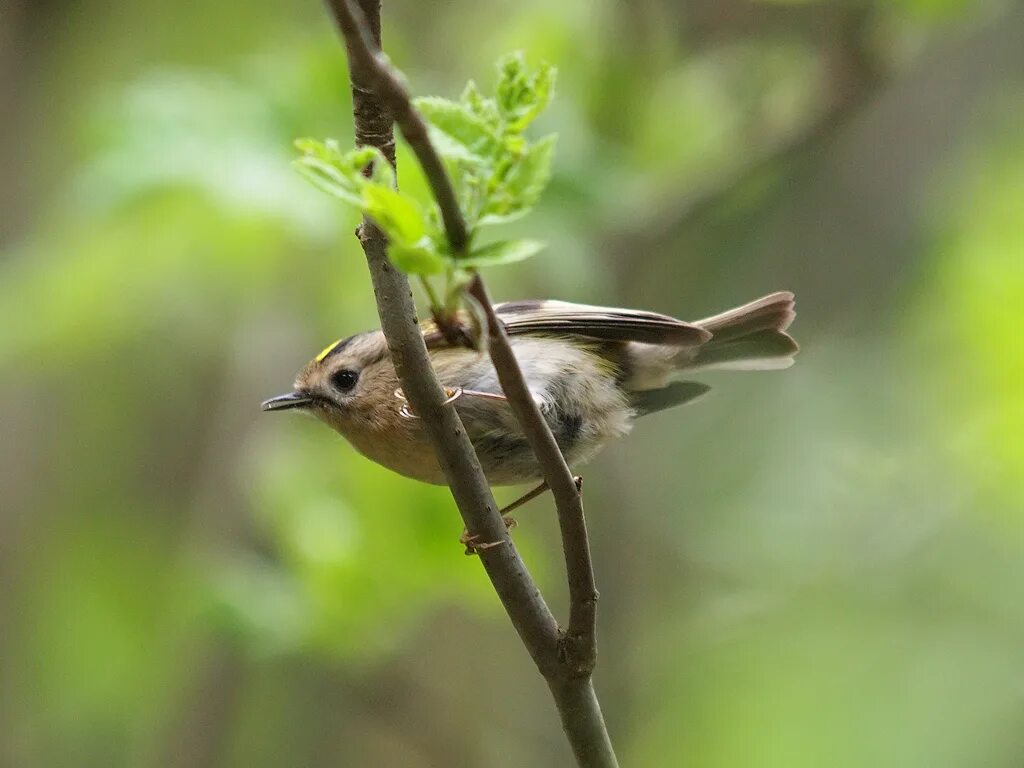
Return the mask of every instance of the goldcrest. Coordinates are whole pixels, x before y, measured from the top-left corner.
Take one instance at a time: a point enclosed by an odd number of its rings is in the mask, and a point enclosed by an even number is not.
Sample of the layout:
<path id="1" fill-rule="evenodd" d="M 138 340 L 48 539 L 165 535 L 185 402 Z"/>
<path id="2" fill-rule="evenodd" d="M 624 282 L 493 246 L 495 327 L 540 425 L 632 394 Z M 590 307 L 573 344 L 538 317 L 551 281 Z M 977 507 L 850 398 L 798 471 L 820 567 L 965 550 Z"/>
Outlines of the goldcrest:
<path id="1" fill-rule="evenodd" d="M 790 292 L 777 292 L 732 310 L 691 323 L 648 311 L 590 306 L 554 301 L 516 301 L 495 306 L 526 380 L 571 468 L 584 464 L 610 442 L 628 433 L 635 418 L 698 399 L 710 387 L 688 379 L 692 374 L 711 369 L 756 370 L 782 369 L 791 365 L 799 345 L 785 332 L 794 317 L 794 297 Z M 405 402 L 381 330 L 355 335 L 329 345 L 297 375 L 293 392 L 264 401 L 264 411 L 300 409 L 311 413 L 341 434 L 364 456 L 403 475 L 429 483 L 442 484 L 446 482 L 422 424 Z M 540 481 L 539 466 L 502 392 L 487 352 L 448 344 L 431 322 L 422 326 L 432 364 L 459 414 L 489 482 L 497 486 Z"/>

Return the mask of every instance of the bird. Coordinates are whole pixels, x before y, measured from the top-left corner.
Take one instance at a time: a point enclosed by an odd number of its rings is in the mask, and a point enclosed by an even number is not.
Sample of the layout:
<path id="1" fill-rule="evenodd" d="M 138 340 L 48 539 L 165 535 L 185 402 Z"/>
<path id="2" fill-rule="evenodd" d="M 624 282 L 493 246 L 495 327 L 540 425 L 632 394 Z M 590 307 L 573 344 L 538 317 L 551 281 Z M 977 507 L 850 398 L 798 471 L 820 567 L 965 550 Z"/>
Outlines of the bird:
<path id="1" fill-rule="evenodd" d="M 775 370 L 790 367 L 800 347 L 787 331 L 795 316 L 793 294 L 782 290 L 705 319 L 687 322 L 656 312 L 543 300 L 513 301 L 495 305 L 525 379 L 570 468 L 585 464 L 610 443 L 626 435 L 637 418 L 697 400 L 711 388 L 692 376 L 708 370 Z M 332 342 L 298 373 L 291 392 L 263 401 L 263 411 L 297 410 L 310 413 L 342 435 L 362 455 L 402 475 L 431 484 L 447 483 L 423 425 L 405 402 L 382 330 L 372 330 Z M 432 366 L 459 414 L 489 483 L 496 486 L 525 484 L 542 480 L 540 467 L 504 395 L 487 352 L 451 342 L 430 320 L 420 323 Z"/>

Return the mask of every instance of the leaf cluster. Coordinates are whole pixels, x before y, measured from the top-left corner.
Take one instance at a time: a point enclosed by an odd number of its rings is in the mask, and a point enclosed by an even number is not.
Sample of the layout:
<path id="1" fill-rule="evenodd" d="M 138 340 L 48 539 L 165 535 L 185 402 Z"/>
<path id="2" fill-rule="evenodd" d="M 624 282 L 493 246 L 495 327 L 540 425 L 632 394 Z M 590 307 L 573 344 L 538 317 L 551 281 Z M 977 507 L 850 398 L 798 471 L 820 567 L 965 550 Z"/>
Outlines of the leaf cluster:
<path id="1" fill-rule="evenodd" d="M 531 210 L 549 182 L 556 138 L 553 133 L 531 143 L 523 133 L 552 100 L 556 69 L 546 64 L 531 71 L 520 52 L 504 56 L 497 64 L 499 76 L 493 96 L 484 96 L 471 80 L 457 101 L 438 97 L 417 98 L 413 103 L 428 124 L 430 138 L 449 171 L 467 227 L 468 243 L 464 251 L 454 252 L 447 239 L 436 202 L 424 203 L 397 188 L 395 173 L 382 154 L 370 146 L 343 152 L 334 141 L 300 140 L 295 143 L 301 154 L 296 161 L 297 169 L 320 189 L 354 207 L 373 220 L 387 236 L 389 257 L 402 271 L 422 277 L 447 273 L 449 280 L 448 296 L 461 273 L 474 268 L 521 261 L 542 250 L 543 244 L 529 239 L 501 240 L 479 245 L 477 236 L 482 228 L 519 219 Z M 438 304 L 428 285 L 433 305 Z"/>

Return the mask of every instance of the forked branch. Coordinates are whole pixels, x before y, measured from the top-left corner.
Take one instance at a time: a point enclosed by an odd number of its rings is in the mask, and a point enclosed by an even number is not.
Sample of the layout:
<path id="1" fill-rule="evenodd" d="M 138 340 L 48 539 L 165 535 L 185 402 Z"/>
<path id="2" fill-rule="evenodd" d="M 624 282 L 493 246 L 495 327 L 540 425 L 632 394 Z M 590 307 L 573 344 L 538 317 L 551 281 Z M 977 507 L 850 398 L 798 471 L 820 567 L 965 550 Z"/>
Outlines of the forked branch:
<path id="1" fill-rule="evenodd" d="M 561 451 L 528 386 L 512 350 L 504 325 L 495 312 L 481 277 L 476 274 L 468 291 L 483 308 L 487 318 L 490 355 L 504 393 L 540 465 L 545 483 L 552 492 L 557 508 L 569 589 L 570 616 L 567 630 L 563 633 L 561 655 L 573 674 L 586 677 L 590 675 L 596 663 L 596 605 L 598 597 L 592 565 L 580 486 L 574 478 Z"/>
<path id="2" fill-rule="evenodd" d="M 416 317 L 408 279 L 388 262 L 383 232 L 366 220 L 358 233 L 371 271 L 380 320 L 405 395 L 425 427 L 469 532 L 488 542 L 501 544 L 480 550 L 480 558 L 517 632 L 551 689 L 565 731 L 580 767 L 617 768 L 617 762 L 590 679 L 595 659 L 596 593 L 580 494 L 550 430 L 532 398 L 504 332 L 478 276 L 471 289 L 487 315 L 491 355 L 505 393 L 539 461 L 557 503 L 569 581 L 571 606 L 568 632 L 561 632 L 507 533 L 475 453 L 456 410 L 446 400 L 431 365 Z M 468 233 L 452 184 L 398 73 L 391 68 L 380 49 L 380 0 L 325 0 L 347 44 L 357 141 L 381 148 L 391 160 L 394 156 L 391 115 L 419 160 L 442 213 L 448 240 L 455 255 L 466 252 Z"/>
<path id="3" fill-rule="evenodd" d="M 390 66 L 373 34 L 367 20 L 368 14 L 351 0 L 326 0 L 345 40 L 351 66 L 357 67 L 371 89 L 370 98 L 374 95 L 386 105 L 409 145 L 415 153 L 440 208 L 450 246 L 455 254 L 463 253 L 468 243 L 468 236 L 465 222 L 452 185 L 439 155 L 429 140 L 426 123 L 413 105 L 409 94 L 398 72 Z M 363 4 L 376 6 L 376 28 L 379 34 L 379 2 Z"/>

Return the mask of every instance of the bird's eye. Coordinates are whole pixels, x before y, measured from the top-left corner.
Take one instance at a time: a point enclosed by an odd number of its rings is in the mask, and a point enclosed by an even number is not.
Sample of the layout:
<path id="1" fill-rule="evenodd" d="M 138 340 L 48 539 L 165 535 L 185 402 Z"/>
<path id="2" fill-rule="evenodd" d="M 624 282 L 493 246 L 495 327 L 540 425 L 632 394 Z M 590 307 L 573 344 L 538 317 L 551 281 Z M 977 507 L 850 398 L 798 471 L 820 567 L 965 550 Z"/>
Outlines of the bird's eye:
<path id="1" fill-rule="evenodd" d="M 358 372 L 348 369 L 342 369 L 331 375 L 331 381 L 334 387 L 342 392 L 350 392 L 358 381 Z"/>

